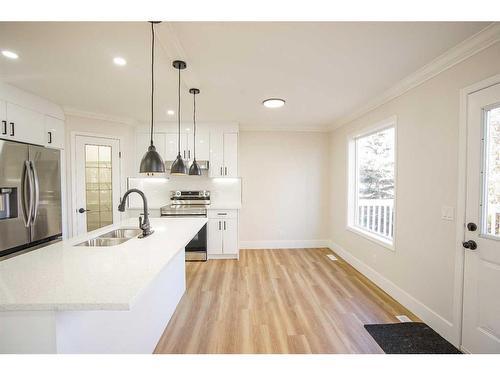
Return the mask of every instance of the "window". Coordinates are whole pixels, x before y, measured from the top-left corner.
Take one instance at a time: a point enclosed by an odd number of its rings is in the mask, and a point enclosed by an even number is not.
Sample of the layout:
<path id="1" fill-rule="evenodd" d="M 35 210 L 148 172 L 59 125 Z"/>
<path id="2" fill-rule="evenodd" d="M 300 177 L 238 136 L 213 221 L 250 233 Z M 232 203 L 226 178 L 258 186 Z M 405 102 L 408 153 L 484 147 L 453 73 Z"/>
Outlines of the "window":
<path id="1" fill-rule="evenodd" d="M 395 120 L 391 120 L 368 130 L 363 133 L 352 136 L 349 143 L 349 199 L 348 228 L 353 230 L 388 247 L 392 248 L 394 228 L 395 168 Z"/>

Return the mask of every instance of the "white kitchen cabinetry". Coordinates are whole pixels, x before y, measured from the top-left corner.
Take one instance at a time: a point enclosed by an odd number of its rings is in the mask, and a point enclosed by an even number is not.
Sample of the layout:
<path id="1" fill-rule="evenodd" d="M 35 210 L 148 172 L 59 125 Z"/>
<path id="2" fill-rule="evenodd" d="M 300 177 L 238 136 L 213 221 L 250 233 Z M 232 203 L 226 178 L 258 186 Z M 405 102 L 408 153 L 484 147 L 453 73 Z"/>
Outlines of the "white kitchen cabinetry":
<path id="1" fill-rule="evenodd" d="M 207 247 L 208 255 L 214 257 L 214 258 L 221 257 L 237 258 L 239 253 L 238 218 L 238 214 L 237 210 L 209 210 L 208 216 Z"/>
<path id="2" fill-rule="evenodd" d="M 65 128 L 64 121 L 51 116 L 45 116 L 44 121 L 45 119 L 45 146 L 47 147 L 59 149 L 64 149 L 65 138 L 64 136 L 65 132 Z"/>
<path id="3" fill-rule="evenodd" d="M 199 161 L 209 160 L 209 142 L 210 140 L 208 131 L 198 131 L 196 135 L 196 159 Z M 194 137 L 193 133 L 181 133 L 180 140 L 180 152 L 183 159 L 189 162 L 194 159 Z M 178 133 L 166 133 L 167 144 L 166 161 L 173 161 L 176 159 L 178 152 Z"/>
<path id="4" fill-rule="evenodd" d="M 8 138 L 7 113 L 6 110 L 6 102 L 1 100 L 0 101 L 0 139 Z"/>
<path id="5" fill-rule="evenodd" d="M 210 132 L 210 177 L 238 177 L 238 134 L 236 133 Z"/>
<path id="6" fill-rule="evenodd" d="M 45 140 L 44 117 L 42 114 L 19 106 L 8 102 L 4 105 L 0 103 L 0 106 L 4 108 L 0 132 L 0 138 L 34 144 L 45 145 L 46 141 Z"/>

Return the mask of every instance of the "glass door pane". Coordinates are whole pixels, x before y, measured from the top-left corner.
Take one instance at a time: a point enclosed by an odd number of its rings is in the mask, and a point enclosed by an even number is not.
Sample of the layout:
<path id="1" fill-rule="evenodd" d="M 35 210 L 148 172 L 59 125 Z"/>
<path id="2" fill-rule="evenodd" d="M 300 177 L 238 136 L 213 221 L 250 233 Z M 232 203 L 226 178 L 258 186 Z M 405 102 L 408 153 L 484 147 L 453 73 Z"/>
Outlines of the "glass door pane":
<path id="1" fill-rule="evenodd" d="M 482 205 L 482 227 L 481 233 L 485 235 L 499 237 L 500 239 L 500 106 L 487 110 L 486 109 L 484 118 L 483 163 Z"/>
<path id="2" fill-rule="evenodd" d="M 113 206 L 112 195 L 112 146 L 85 144 L 85 180 L 87 220 L 87 231 L 91 231 L 113 223 L 113 217 L 112 210 Z"/>

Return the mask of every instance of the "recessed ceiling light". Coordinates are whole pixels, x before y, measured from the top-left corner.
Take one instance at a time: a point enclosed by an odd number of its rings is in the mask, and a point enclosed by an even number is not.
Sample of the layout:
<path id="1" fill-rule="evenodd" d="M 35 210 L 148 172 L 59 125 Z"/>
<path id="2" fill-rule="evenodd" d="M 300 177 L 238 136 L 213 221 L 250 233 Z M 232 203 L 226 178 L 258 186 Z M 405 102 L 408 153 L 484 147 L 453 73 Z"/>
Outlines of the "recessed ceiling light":
<path id="1" fill-rule="evenodd" d="M 127 63 L 127 62 L 124 58 L 120 57 L 115 57 L 113 60 L 113 62 L 117 65 L 121 66 L 125 66 Z"/>
<path id="2" fill-rule="evenodd" d="M 263 105 L 268 108 L 279 108 L 285 105 L 285 100 L 277 98 L 271 98 L 263 101 Z"/>
<path id="3" fill-rule="evenodd" d="M 18 59 L 18 57 L 19 57 L 17 53 L 7 50 L 2 50 L 1 52 L 3 56 L 4 56 L 10 59 Z"/>
<path id="4" fill-rule="evenodd" d="M 173 110 L 167 110 L 167 114 L 171 116 L 173 116 L 175 113 L 175 111 Z"/>

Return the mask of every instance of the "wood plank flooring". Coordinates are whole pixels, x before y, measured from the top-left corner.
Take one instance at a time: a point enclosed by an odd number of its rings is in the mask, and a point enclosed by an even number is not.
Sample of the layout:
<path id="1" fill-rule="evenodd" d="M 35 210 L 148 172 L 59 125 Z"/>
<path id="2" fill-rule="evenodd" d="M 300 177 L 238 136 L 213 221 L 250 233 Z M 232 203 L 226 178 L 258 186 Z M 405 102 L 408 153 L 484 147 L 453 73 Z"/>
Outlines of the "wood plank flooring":
<path id="1" fill-rule="evenodd" d="M 364 328 L 362 324 L 398 322 L 394 315 L 408 315 L 413 321 L 419 321 L 416 317 L 339 257 L 337 261 L 332 261 L 326 256 L 332 252 L 327 249 L 279 250 L 241 250 L 239 260 L 211 260 L 205 263 L 187 263 L 187 290 L 157 345 L 155 353 L 383 353 L 379 347 Z"/>

